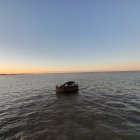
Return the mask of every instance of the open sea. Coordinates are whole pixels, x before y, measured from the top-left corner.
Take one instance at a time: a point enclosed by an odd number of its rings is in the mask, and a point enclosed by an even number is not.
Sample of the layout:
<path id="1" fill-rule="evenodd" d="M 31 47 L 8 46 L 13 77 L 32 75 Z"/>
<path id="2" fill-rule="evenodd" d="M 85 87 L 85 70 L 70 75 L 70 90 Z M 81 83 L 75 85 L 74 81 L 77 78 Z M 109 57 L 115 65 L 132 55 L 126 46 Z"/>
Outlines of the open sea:
<path id="1" fill-rule="evenodd" d="M 109 72 L 107 73 L 90 73 L 56 74 L 43 74 L 21 75 L 0 75 L 0 140 L 140 140 L 140 72 Z M 79 92 L 75 94 L 63 95 L 65 94 L 55 94 L 55 85 L 60 84 L 71 80 L 76 81 L 79 85 Z"/>

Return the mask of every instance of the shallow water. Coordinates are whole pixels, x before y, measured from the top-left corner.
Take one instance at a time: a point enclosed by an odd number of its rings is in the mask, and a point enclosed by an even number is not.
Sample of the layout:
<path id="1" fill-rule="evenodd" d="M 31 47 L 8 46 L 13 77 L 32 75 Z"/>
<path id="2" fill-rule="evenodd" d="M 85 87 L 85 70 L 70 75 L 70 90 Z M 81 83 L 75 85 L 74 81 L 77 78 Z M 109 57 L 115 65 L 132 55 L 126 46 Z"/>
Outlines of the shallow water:
<path id="1" fill-rule="evenodd" d="M 6 75 L 0 76 L 0 140 L 140 140 L 140 72 L 114 72 L 110 73 L 88 73 L 66 74 L 51 74 L 29 75 Z M 80 91 L 76 94 L 65 95 L 61 94 L 56 94 L 54 89 L 56 84 L 60 84 L 70 80 L 74 80 L 79 83 Z"/>

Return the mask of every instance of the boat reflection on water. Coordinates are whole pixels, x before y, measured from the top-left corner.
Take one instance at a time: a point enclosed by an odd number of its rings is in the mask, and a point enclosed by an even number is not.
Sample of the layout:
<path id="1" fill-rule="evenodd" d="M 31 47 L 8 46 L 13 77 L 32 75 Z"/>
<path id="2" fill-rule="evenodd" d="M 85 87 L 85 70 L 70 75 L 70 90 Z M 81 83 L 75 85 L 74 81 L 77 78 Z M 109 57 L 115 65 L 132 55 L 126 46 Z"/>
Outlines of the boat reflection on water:
<path id="1" fill-rule="evenodd" d="M 60 86 L 57 85 L 56 88 L 56 93 L 63 93 L 67 94 L 72 93 L 77 93 L 79 89 L 78 86 L 78 84 L 77 83 L 73 81 L 68 81 L 70 82 L 67 82 Z"/>

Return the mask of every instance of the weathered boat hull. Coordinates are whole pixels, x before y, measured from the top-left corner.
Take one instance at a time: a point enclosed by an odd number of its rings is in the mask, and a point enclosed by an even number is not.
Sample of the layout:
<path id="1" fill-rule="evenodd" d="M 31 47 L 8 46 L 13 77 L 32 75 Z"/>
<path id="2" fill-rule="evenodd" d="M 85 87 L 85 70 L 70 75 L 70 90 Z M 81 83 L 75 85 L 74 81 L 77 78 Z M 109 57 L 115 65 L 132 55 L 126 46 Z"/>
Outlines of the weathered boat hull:
<path id="1" fill-rule="evenodd" d="M 79 88 L 78 90 L 78 86 L 73 86 L 75 87 L 56 87 L 56 93 L 74 93 L 78 92 Z"/>

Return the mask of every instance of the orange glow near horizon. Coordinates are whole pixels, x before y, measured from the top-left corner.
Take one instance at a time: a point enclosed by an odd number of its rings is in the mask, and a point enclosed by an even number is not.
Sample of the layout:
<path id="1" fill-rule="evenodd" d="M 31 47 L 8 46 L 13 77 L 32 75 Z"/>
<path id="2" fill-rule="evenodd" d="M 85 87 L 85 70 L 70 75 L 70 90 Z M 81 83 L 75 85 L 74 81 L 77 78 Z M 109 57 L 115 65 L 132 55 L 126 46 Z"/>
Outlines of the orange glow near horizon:
<path id="1" fill-rule="evenodd" d="M 28 73 L 60 73 L 58 72 L 62 73 L 65 72 L 63 73 L 72 72 L 89 72 L 112 71 L 139 71 L 140 69 L 140 63 L 132 63 L 128 64 L 117 64 L 111 65 L 113 64 L 103 65 L 95 65 L 79 66 L 73 67 L 75 66 L 69 66 L 65 67 L 67 66 L 53 67 L 43 67 L 31 66 L 33 67 L 29 66 L 13 66 L 15 65 L 8 66 L 4 66 L 0 68 L 0 74 L 11 74 Z"/>
<path id="2" fill-rule="evenodd" d="M 25 4 L 19 0 L 14 4 L 12 0 L 7 2 L 3 0 L 0 4 L 1 8 L 0 17 L 1 17 L 0 28 L 0 74 L 9 74 L 34 73 L 55 73 L 88 72 L 121 71 L 140 71 L 140 30 L 140 22 L 139 15 L 140 11 L 139 2 L 132 1 L 127 3 L 122 1 L 115 2 L 111 1 L 107 3 L 94 0 L 89 1 L 91 2 L 69 1 L 46 1 L 40 2 L 36 1 L 32 4 L 25 2 Z"/>

